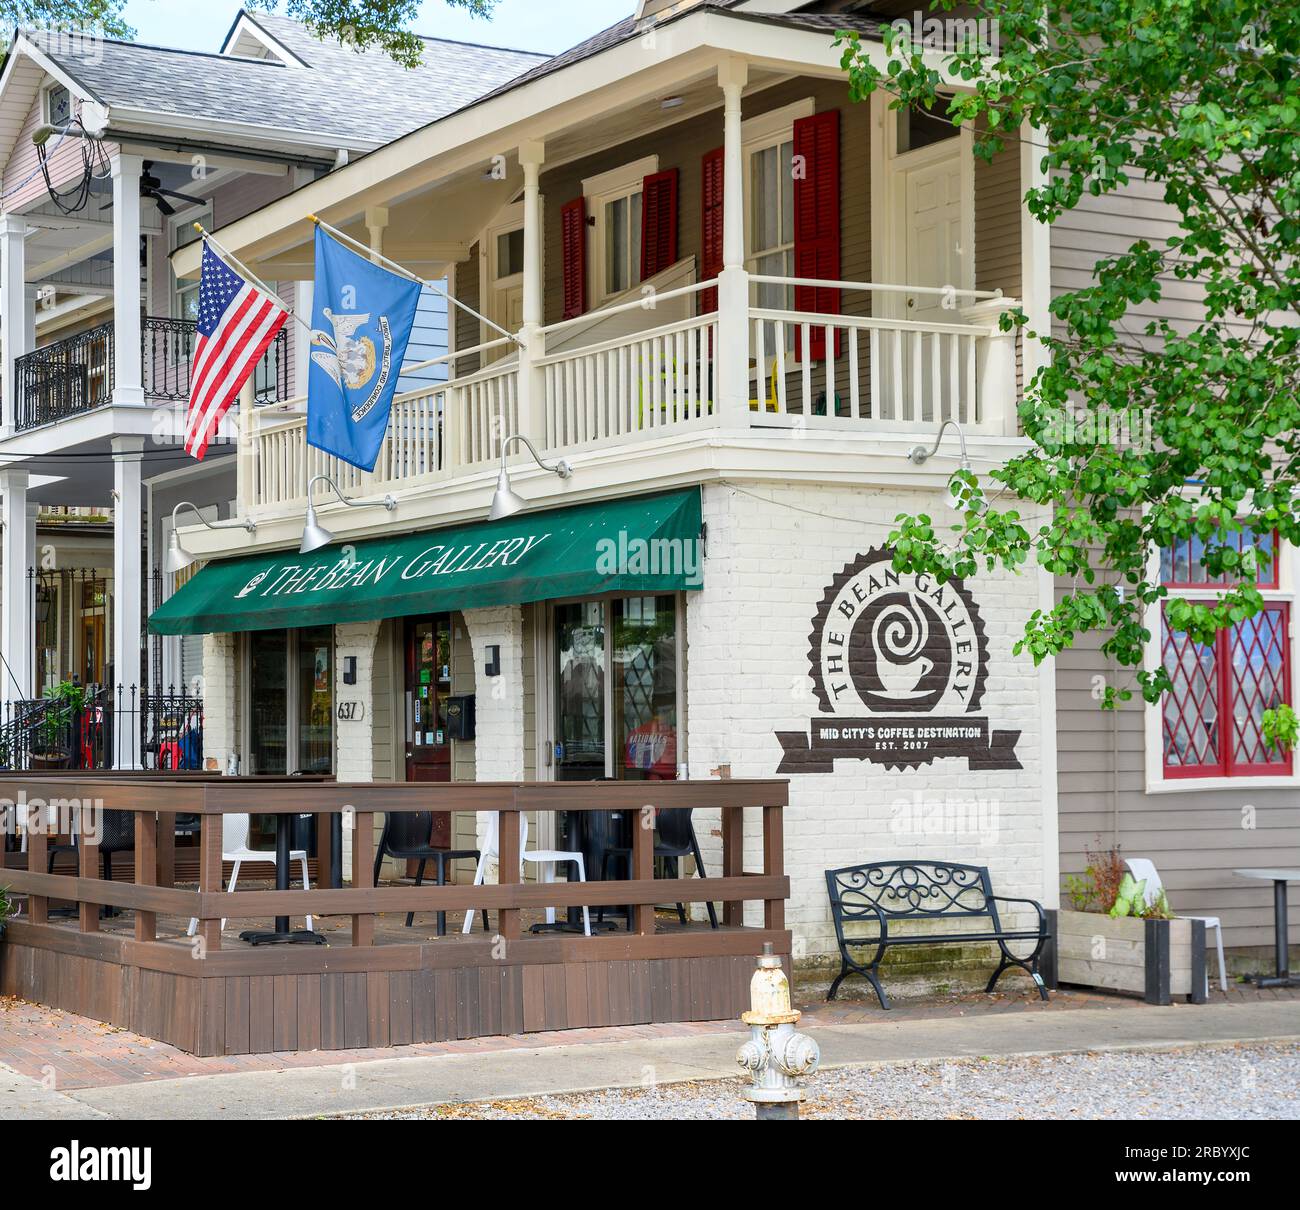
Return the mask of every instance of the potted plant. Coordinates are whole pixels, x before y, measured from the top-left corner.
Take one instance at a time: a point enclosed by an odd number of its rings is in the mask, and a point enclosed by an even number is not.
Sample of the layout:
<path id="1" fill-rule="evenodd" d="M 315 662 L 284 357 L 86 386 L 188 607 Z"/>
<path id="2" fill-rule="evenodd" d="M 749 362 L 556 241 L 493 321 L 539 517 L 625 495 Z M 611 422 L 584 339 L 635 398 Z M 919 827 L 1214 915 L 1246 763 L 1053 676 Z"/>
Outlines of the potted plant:
<path id="1" fill-rule="evenodd" d="M 0 886 L 0 942 L 4 938 L 7 926 L 5 922 L 9 916 L 13 914 L 15 908 L 8 896 L 8 889 Z"/>
<path id="2" fill-rule="evenodd" d="M 1050 986 L 1062 982 L 1142 995 L 1148 1003 L 1169 1004 L 1174 996 L 1185 996 L 1195 1003 L 1205 1002 L 1205 932 L 1203 922 L 1173 916 L 1163 891 L 1149 898 L 1145 883 L 1129 873 L 1118 848 L 1104 848 L 1099 845 L 1086 853 L 1088 864 L 1082 875 L 1068 875 L 1064 883 L 1067 906 L 1049 913 L 1051 940 L 1043 958 Z"/>
<path id="3" fill-rule="evenodd" d="M 32 768 L 67 768 L 72 754 L 70 724 L 85 706 L 85 689 L 75 682 L 66 680 L 47 688 L 44 695 L 45 707 L 34 731 L 30 759 Z"/>

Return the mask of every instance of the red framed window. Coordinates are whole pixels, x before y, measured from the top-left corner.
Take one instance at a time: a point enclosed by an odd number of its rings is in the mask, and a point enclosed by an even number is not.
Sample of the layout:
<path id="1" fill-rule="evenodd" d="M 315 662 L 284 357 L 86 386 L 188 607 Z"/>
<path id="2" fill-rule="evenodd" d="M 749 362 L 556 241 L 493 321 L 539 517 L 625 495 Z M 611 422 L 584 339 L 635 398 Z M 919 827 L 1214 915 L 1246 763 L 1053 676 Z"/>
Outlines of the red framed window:
<path id="1" fill-rule="evenodd" d="M 1162 659 L 1173 685 L 1163 701 L 1163 765 L 1166 778 L 1290 775 L 1293 759 L 1264 742 L 1261 721 L 1262 711 L 1290 701 L 1291 672 L 1290 603 L 1270 602 L 1259 614 L 1221 633 L 1213 646 L 1196 643 L 1185 633 L 1171 630 L 1162 615 Z"/>

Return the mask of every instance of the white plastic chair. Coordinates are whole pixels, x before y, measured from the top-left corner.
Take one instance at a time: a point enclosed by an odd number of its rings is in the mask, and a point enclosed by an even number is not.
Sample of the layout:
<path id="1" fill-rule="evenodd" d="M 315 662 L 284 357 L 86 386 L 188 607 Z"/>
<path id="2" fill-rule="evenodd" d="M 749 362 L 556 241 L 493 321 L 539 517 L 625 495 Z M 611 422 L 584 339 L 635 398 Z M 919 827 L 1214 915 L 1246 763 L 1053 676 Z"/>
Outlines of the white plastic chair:
<path id="1" fill-rule="evenodd" d="M 1156 902 L 1163 890 L 1161 879 L 1152 861 L 1144 858 L 1125 859 L 1125 865 L 1134 879 L 1138 881 L 1145 881 L 1144 898 L 1148 906 Z M 1221 987 L 1224 992 L 1228 991 L 1222 934 L 1222 928 L 1220 918 L 1213 916 L 1179 916 L 1183 919 L 1203 921 L 1207 931 L 1214 930 L 1216 938 L 1218 963 Z M 1208 994 L 1209 980 L 1208 966 L 1206 972 L 1206 989 Z"/>
<path id="2" fill-rule="evenodd" d="M 227 890 L 229 894 L 234 892 L 242 862 L 274 863 L 274 854 L 265 850 L 254 850 L 249 847 L 249 838 L 251 822 L 249 814 L 228 814 L 223 817 L 222 860 L 233 862 L 232 874 Z M 291 850 L 290 862 L 300 862 L 304 890 L 310 890 L 307 854 L 305 850 Z M 198 918 L 191 918 L 186 935 L 193 936 L 197 928 Z M 314 929 L 311 915 L 306 915 L 307 931 Z M 225 928 L 226 921 L 223 917 L 220 927 Z"/>
<path id="3" fill-rule="evenodd" d="M 576 867 L 579 881 L 586 881 L 584 855 L 579 851 L 541 850 L 527 851 L 528 825 L 526 816 L 521 813 L 519 846 L 521 857 L 520 874 L 523 878 L 523 862 L 528 861 L 537 864 L 540 882 L 554 883 L 556 867 L 562 863 L 570 863 Z M 476 817 L 484 823 L 485 836 L 472 885 L 483 885 L 488 862 L 499 858 L 499 812 L 478 812 Z M 591 936 L 588 906 L 582 905 L 584 935 Z M 466 913 L 462 931 L 464 935 L 471 932 L 474 914 L 472 910 Z M 546 910 L 546 923 L 555 923 L 555 909 L 549 906 Z"/>

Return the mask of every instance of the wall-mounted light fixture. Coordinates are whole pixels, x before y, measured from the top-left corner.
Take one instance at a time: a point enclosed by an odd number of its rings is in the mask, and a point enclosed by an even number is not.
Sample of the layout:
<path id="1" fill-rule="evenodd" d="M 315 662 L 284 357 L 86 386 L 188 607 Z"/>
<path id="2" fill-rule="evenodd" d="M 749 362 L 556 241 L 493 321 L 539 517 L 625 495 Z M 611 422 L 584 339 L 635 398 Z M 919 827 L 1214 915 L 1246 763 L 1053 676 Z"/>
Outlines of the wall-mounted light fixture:
<path id="1" fill-rule="evenodd" d="M 197 556 L 185 549 L 180 542 L 176 527 L 178 512 L 183 508 L 188 508 L 203 525 L 212 530 L 218 530 L 240 528 L 251 534 L 256 532 L 256 523 L 250 519 L 209 522 L 194 504 L 188 501 L 181 501 L 172 510 L 172 524 L 167 554 L 164 561 L 165 570 L 171 573 L 182 571 L 196 561 Z"/>
<path id="2" fill-rule="evenodd" d="M 319 482 L 327 483 L 342 504 L 350 508 L 367 508 L 382 507 L 391 513 L 396 507 L 395 497 L 389 493 L 379 501 L 359 502 L 351 500 L 344 496 L 338 486 L 329 476 L 321 474 L 310 479 L 307 490 L 307 504 L 302 538 L 299 550 L 299 554 L 307 554 L 332 542 L 335 535 L 319 523 L 312 494 L 314 486 Z"/>
<path id="3" fill-rule="evenodd" d="M 529 503 L 512 491 L 507 463 L 507 454 L 512 443 L 521 442 L 526 446 L 539 467 L 556 475 L 563 480 L 569 479 L 573 473 L 571 465 L 562 459 L 553 464 L 549 464 L 542 460 L 530 440 L 521 434 L 510 434 L 502 441 L 501 460 L 497 485 L 488 515 L 489 520 L 503 519 L 527 508 Z"/>
<path id="4" fill-rule="evenodd" d="M 974 474 L 968 453 L 963 429 L 956 420 L 948 419 L 941 425 L 933 446 L 929 448 L 919 444 L 908 451 L 908 458 L 916 465 L 921 466 L 938 451 L 946 431 L 950 427 L 956 431 L 960 445 L 960 455 L 959 472 Z M 961 512 L 984 511 L 986 505 L 978 490 L 955 474 L 949 480 L 946 498 L 949 507 Z"/>
<path id="5" fill-rule="evenodd" d="M 500 651 L 500 645 L 493 644 L 484 646 L 484 673 L 486 677 L 497 677 L 501 674 Z"/>

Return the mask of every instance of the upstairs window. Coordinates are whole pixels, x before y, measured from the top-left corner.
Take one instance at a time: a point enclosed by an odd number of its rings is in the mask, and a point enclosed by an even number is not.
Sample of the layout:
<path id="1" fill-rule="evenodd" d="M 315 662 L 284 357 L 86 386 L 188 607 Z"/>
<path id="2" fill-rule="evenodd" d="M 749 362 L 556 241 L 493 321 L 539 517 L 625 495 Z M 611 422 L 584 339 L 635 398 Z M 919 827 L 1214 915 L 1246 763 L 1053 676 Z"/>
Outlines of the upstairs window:
<path id="1" fill-rule="evenodd" d="M 594 307 L 637 286 L 641 281 L 643 223 L 643 191 L 645 178 L 658 171 L 658 157 L 651 156 L 583 181 L 583 194 L 586 200 L 585 210 L 591 230 L 590 305 Z"/>

